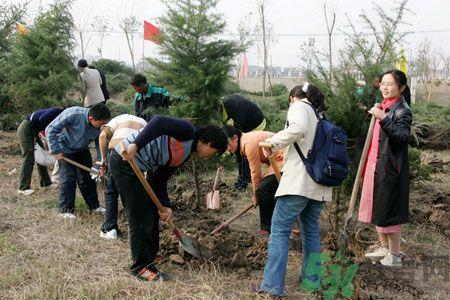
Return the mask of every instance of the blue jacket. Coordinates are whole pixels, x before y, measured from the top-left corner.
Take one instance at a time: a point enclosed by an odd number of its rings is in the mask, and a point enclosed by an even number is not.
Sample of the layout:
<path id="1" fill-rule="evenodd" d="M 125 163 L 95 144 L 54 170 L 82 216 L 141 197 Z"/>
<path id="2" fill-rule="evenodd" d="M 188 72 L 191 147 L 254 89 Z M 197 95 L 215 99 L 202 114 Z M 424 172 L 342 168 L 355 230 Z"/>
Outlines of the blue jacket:
<path id="1" fill-rule="evenodd" d="M 76 107 L 72 107 L 65 110 L 48 125 L 45 130 L 49 147 L 52 154 L 63 153 L 75 153 L 87 149 L 90 142 L 98 137 L 100 133 L 100 130 L 91 125 L 88 119 L 89 108 Z"/>

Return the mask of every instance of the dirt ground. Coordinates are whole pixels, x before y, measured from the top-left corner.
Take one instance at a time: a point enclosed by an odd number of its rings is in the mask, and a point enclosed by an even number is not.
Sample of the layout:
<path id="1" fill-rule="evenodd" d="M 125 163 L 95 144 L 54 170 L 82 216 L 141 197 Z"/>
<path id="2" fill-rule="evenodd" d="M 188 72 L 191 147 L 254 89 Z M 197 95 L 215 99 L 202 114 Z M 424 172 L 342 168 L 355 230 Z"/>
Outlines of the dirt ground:
<path id="1" fill-rule="evenodd" d="M 57 214 L 57 190 L 39 189 L 34 195 L 26 197 L 17 195 L 17 179 L 20 166 L 20 151 L 14 133 L 0 132 L 0 299 L 108 299 L 112 298 L 143 299 L 264 299 L 250 291 L 250 285 L 261 280 L 267 253 L 267 238 L 258 236 L 254 232 L 258 229 L 259 217 L 256 208 L 250 211 L 218 236 L 207 235 L 211 230 L 250 203 L 251 196 L 250 189 L 242 192 L 232 190 L 235 172 L 227 171 L 222 174 L 219 187 L 223 207 L 218 211 L 210 211 L 202 207 L 192 211 L 193 195 L 191 174 L 180 172 L 170 182 L 170 194 L 174 208 L 174 221 L 182 232 L 198 240 L 207 259 L 201 261 L 184 253 L 181 262 L 175 237 L 171 235 L 165 224 L 161 225 L 161 237 L 160 254 L 165 258 L 159 268 L 172 276 L 172 280 L 162 283 L 146 283 L 136 279 L 128 273 L 130 258 L 127 236 L 126 216 L 122 208 L 119 215 L 119 227 L 125 232 L 120 239 L 109 242 L 98 237 L 103 216 L 90 214 L 80 195 L 76 197 L 76 220 L 61 220 Z M 391 270 L 371 263 L 363 258 L 363 253 L 377 240 L 373 230 L 356 222 L 352 224 L 349 236 L 348 261 L 342 265 L 358 264 L 358 270 L 353 280 L 354 290 L 351 299 L 450 299 L 449 262 L 450 206 L 450 171 L 446 162 L 450 161 L 450 151 L 433 153 L 443 159 L 444 169 L 433 175 L 433 181 L 413 184 L 411 199 L 411 223 L 405 226 L 403 249 L 405 253 L 404 266 L 401 270 Z M 286 282 L 287 299 L 321 299 L 325 294 L 310 294 L 302 291 L 297 287 L 301 263 L 300 243 L 296 241 L 291 244 Z M 333 254 L 336 249 L 337 236 L 333 231 L 334 204 L 327 204 L 322 214 L 321 230 L 324 252 Z M 207 193 L 214 175 L 212 171 L 202 176 L 202 198 Z M 38 188 L 37 172 L 33 173 L 33 187 Z M 98 190 L 101 204 L 103 200 L 102 186 Z M 323 265 L 332 272 L 331 262 Z"/>

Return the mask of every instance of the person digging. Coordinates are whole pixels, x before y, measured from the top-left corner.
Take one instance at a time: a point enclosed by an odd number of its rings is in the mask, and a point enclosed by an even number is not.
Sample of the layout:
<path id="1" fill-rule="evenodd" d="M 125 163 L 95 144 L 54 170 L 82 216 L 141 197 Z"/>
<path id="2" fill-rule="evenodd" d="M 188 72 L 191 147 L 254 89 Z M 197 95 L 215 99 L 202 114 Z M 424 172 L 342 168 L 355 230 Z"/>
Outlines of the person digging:
<path id="1" fill-rule="evenodd" d="M 227 149 L 227 138 L 225 133 L 219 126 L 209 125 L 196 129 L 191 123 L 185 120 L 166 116 L 154 116 L 143 129 L 129 135 L 119 144 L 115 146 L 111 154 L 109 163 L 110 173 L 122 200 L 128 217 L 132 263 L 130 270 L 133 275 L 145 281 L 163 281 L 168 279 L 168 275 L 158 270 L 155 261 L 156 255 L 159 250 L 159 219 L 168 222 L 172 216 L 167 189 L 167 182 L 177 168 L 187 161 L 192 154 L 196 155 L 201 158 L 211 157 L 217 153 L 222 154 Z M 164 208 L 165 212 L 158 213 L 158 208 L 151 200 L 128 161 L 135 161 L 140 170 L 147 173 L 147 181 Z M 126 150 L 122 155 L 122 149 Z"/>

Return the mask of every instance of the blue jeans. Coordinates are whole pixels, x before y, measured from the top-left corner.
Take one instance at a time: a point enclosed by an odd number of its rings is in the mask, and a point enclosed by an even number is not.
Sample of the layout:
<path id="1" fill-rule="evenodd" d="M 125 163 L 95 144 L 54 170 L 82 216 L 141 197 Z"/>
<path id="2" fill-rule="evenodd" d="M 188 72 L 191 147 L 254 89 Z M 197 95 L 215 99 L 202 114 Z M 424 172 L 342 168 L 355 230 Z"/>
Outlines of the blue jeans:
<path id="1" fill-rule="evenodd" d="M 60 160 L 59 163 L 61 172 L 60 178 L 59 201 L 59 213 L 73 213 L 75 209 L 76 186 L 77 184 L 85 201 L 88 206 L 89 210 L 93 210 L 99 207 L 99 203 L 95 181 L 91 177 L 89 172 L 82 170 L 63 160 Z M 88 167 L 92 167 L 92 159 L 89 150 L 83 150 L 75 153 L 65 153 L 64 156 Z"/>
<path id="2" fill-rule="evenodd" d="M 309 286 L 314 285 L 320 288 L 320 275 L 321 263 L 320 258 L 321 246 L 320 241 L 319 218 L 323 202 L 296 195 L 278 196 L 275 207 L 272 219 L 271 233 L 269 238 L 268 255 L 262 283 L 259 287 L 264 291 L 272 295 L 280 296 L 284 295 L 285 276 L 289 250 L 289 238 L 292 226 L 300 215 L 301 234 L 302 242 L 302 268 L 300 280 L 307 281 Z"/>

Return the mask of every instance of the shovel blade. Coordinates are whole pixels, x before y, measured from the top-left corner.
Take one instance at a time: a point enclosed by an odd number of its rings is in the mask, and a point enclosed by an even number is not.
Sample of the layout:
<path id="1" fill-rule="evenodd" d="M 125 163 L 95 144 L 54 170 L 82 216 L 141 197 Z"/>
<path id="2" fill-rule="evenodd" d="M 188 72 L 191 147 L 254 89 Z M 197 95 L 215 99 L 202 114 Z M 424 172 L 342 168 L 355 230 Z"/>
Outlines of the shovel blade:
<path id="1" fill-rule="evenodd" d="M 220 209 L 220 195 L 219 191 L 216 190 L 216 191 L 208 193 L 206 199 L 206 204 L 208 209 Z"/>
<path id="2" fill-rule="evenodd" d="M 180 243 L 183 250 L 193 256 L 197 258 L 203 258 L 203 256 L 200 249 L 200 246 L 196 240 L 190 237 L 185 235 L 181 235 L 179 238 Z"/>

